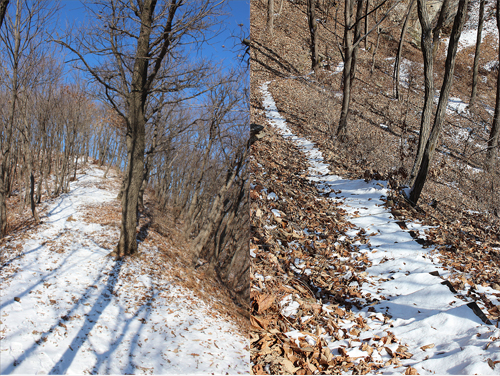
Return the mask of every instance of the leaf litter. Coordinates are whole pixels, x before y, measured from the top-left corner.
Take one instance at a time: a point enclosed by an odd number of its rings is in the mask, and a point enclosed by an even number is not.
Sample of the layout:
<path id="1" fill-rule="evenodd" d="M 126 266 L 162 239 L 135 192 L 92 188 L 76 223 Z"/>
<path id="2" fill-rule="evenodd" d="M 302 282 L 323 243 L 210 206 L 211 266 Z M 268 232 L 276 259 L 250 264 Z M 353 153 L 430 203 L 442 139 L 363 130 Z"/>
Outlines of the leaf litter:
<path id="1" fill-rule="evenodd" d="M 262 111 L 253 110 L 254 122 L 271 125 L 262 129 L 252 149 L 251 216 L 252 220 L 251 253 L 253 258 L 252 281 L 251 354 L 252 372 L 256 374 L 362 374 L 371 373 L 408 374 L 500 374 L 500 362 L 498 318 L 499 295 L 494 282 L 499 270 L 487 266 L 495 264 L 494 253 L 477 245 L 475 250 L 486 262 L 486 270 L 472 260 L 468 253 L 448 255 L 445 250 L 459 240 L 450 241 L 451 232 L 443 231 L 430 221 L 408 221 L 410 208 L 392 201 L 387 182 L 369 174 L 365 180 L 348 180 L 332 174 L 321 153 L 311 141 L 294 135 L 278 110 L 269 89 L 272 83 L 268 81 L 252 93 L 254 101 L 262 101 Z M 469 285 L 468 291 L 456 281 Z"/>

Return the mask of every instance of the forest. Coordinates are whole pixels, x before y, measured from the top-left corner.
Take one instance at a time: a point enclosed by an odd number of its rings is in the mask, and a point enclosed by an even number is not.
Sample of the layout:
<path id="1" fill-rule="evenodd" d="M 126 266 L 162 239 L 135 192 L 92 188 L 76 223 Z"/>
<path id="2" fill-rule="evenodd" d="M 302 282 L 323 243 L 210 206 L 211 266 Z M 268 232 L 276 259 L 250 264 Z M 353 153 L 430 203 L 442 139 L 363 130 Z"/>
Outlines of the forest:
<path id="1" fill-rule="evenodd" d="M 248 65 L 241 39 L 248 30 L 227 2 L 209 0 L 60 2 L 41 0 L 2 0 L 0 6 L 0 94 L 0 255 L 2 294 L 1 373 L 132 373 L 152 369 L 157 372 L 191 372 L 199 363 L 181 361 L 184 352 L 180 351 L 178 364 L 162 352 L 148 357 L 148 351 L 179 351 L 174 340 L 162 348 L 164 337 L 197 325 L 203 329 L 225 324 L 228 337 L 218 364 L 223 368 L 246 365 L 244 336 L 249 300 L 249 247 L 248 156 L 249 92 Z M 176 327 L 140 338 L 144 329 L 134 327 L 138 316 L 151 333 L 162 320 L 185 317 Z M 113 340 L 103 358 L 90 339 L 95 331 L 120 326 L 108 334 L 104 343 Z M 213 342 L 187 342 L 185 351 L 197 352 L 192 344 L 211 347 Z M 131 343 L 150 339 L 142 356 Z M 60 351 L 58 336 L 64 336 L 69 343 Z M 212 341 L 213 336 L 205 334 L 194 341 Z M 203 368 L 215 362 L 204 354 Z M 119 310 L 118 321 L 113 321 L 113 309 Z M 151 318 L 156 309 L 166 316 Z M 130 354 L 122 360 L 115 352 Z M 132 278 L 135 284 L 125 285 Z"/>
<path id="2" fill-rule="evenodd" d="M 500 7 L 496 1 L 354 0 L 259 0 L 251 2 L 251 160 L 250 164 L 251 230 L 251 363 L 254 374 L 499 374 L 500 250 L 498 130 L 500 111 L 500 87 L 498 78 Z"/>

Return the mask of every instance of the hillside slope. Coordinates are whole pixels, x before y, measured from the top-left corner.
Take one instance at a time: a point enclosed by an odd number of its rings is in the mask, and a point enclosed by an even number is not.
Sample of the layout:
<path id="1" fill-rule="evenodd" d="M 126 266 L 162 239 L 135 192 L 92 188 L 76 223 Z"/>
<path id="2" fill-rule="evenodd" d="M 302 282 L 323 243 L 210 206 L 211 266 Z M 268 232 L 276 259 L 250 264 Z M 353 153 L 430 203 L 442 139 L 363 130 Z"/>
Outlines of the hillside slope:
<path id="1" fill-rule="evenodd" d="M 320 47 L 331 60 L 316 76 L 310 72 L 307 25 L 304 3 L 283 1 L 272 38 L 265 32 L 266 6 L 261 2 L 252 2 L 252 122 L 257 130 L 253 147 L 251 199 L 252 236 L 251 253 L 253 260 L 251 358 L 253 372 L 257 374 L 369 373 L 414 374 L 500 374 L 500 331 L 497 326 L 500 315 L 500 243 L 497 220 L 488 211 L 487 204 L 469 196 L 464 188 L 451 182 L 478 168 L 480 160 L 467 159 L 460 155 L 465 145 L 458 135 L 474 123 L 468 142 L 483 147 L 487 130 L 478 131 L 491 117 L 486 110 L 493 99 L 484 87 L 480 99 L 483 107 L 466 113 L 460 104 L 465 102 L 467 82 L 458 80 L 450 101 L 449 118 L 440 154 L 420 207 L 413 209 L 406 204 L 399 193 L 404 178 L 400 172 L 411 168 L 412 142 L 419 120 L 418 110 L 422 100 L 419 52 L 411 47 L 406 49 L 406 101 L 399 105 L 392 97 L 391 66 L 395 43 L 392 38 L 399 30 L 386 31 L 375 61 L 375 72 L 370 76 L 371 57 L 368 51 L 362 51 L 347 145 L 340 144 L 330 136 L 340 113 L 340 57 L 336 48 L 335 25 L 331 19 L 323 22 Z M 462 70 L 468 63 L 462 59 Z"/>
<path id="2" fill-rule="evenodd" d="M 119 236 L 120 205 L 116 197 L 120 185 L 117 176 L 103 180 L 104 171 L 96 167 L 90 167 L 77 175 L 77 180 L 71 183 L 71 190 L 48 203 L 43 211 L 42 225 L 3 239 L 1 245 L 1 262 L 0 373 L 43 374 L 114 374 L 203 373 L 212 372 L 220 374 L 248 373 L 248 347 L 244 325 L 238 324 L 236 317 L 229 314 L 231 299 L 223 294 L 214 294 L 213 283 L 205 281 L 202 272 L 190 269 L 182 258 L 182 245 L 162 236 L 147 225 L 143 226 L 144 235 L 139 247 L 140 256 L 130 259 L 116 260 L 109 255 Z"/>

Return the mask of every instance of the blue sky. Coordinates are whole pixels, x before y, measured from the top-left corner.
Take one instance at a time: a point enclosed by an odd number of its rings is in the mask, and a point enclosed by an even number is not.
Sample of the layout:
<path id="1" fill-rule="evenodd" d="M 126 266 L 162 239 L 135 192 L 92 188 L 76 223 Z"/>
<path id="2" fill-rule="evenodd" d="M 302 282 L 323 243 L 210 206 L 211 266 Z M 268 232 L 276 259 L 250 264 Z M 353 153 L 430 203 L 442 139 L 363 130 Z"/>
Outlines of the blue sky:
<path id="1" fill-rule="evenodd" d="M 206 45 L 201 53 L 204 57 L 216 60 L 224 59 L 224 65 L 230 66 L 234 64 L 238 64 L 238 50 L 234 47 L 238 42 L 234 35 L 248 37 L 249 30 L 250 8 L 249 0 L 227 0 L 226 12 L 229 14 L 225 20 L 225 27 L 223 31 L 207 45 Z M 65 29 L 67 25 L 74 24 L 79 25 L 85 22 L 85 9 L 82 5 L 82 1 L 72 0 L 61 0 L 60 3 L 62 8 L 58 15 L 58 22 L 61 30 Z"/>

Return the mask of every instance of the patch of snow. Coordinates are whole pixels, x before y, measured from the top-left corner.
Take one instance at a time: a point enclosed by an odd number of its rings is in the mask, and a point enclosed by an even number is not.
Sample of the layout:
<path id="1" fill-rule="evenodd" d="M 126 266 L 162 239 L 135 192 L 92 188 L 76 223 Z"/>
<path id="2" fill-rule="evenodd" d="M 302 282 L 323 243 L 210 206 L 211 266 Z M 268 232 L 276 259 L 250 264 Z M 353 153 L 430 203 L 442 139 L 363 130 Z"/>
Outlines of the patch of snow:
<path id="1" fill-rule="evenodd" d="M 270 200 L 276 201 L 278 200 L 278 196 L 273 192 L 272 192 L 267 195 L 267 199 Z"/>
<path id="2" fill-rule="evenodd" d="M 247 338 L 239 333 L 235 326 L 187 289 L 176 284 L 170 276 L 168 264 L 154 265 L 159 274 L 144 272 L 144 261 L 130 259 L 118 261 L 106 255 L 111 251 L 98 243 L 118 238 L 117 229 L 109 226 L 85 222 L 81 219 L 83 207 L 89 205 L 104 205 L 115 200 L 117 189 L 101 188 L 104 171 L 93 167 L 72 183 L 70 192 L 52 200 L 40 227 L 32 231 L 23 243 L 22 256 L 14 259 L 2 266 L 1 281 L 0 374 L 142 374 L 246 373 L 250 365 Z M 155 255 L 158 250 L 141 245 L 140 252 Z"/>
<path id="3" fill-rule="evenodd" d="M 497 71 L 499 67 L 499 62 L 498 60 L 494 60 L 487 63 L 483 66 L 484 69 L 489 72 L 493 71 Z"/>

